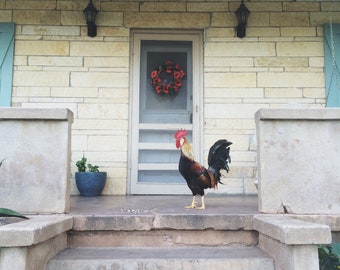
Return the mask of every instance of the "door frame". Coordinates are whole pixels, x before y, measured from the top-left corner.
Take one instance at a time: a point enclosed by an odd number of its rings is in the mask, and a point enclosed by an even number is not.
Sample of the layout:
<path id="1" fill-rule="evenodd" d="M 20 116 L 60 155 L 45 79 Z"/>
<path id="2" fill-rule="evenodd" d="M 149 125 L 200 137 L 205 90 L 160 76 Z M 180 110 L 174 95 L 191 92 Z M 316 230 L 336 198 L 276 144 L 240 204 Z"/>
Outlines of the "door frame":
<path id="1" fill-rule="evenodd" d="M 196 161 L 202 162 L 203 152 L 203 67 L 203 32 L 199 30 L 171 30 L 161 29 L 139 30 L 135 29 L 131 31 L 130 56 L 130 71 L 129 124 L 128 166 L 127 189 L 127 194 L 131 194 L 132 177 L 136 177 L 133 172 L 138 164 L 138 146 L 136 149 L 136 144 L 138 144 L 138 132 L 133 129 L 139 125 L 139 104 L 140 82 L 140 50 L 142 40 L 191 41 L 192 43 L 192 54 L 193 68 L 192 72 L 193 76 L 192 84 L 193 98 L 193 112 L 192 128 L 193 140 L 192 144 Z M 146 194 L 146 191 L 139 193 L 142 194 Z M 178 124 L 179 128 L 183 126 Z"/>

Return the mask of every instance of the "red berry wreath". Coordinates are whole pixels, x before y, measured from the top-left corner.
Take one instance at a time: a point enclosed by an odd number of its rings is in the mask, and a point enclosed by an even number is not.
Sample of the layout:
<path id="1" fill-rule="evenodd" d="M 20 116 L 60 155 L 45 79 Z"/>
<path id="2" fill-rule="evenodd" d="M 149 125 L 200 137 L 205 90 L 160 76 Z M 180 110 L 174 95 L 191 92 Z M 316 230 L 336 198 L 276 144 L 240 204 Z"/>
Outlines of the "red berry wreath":
<path id="1" fill-rule="evenodd" d="M 157 94 L 166 95 L 176 95 L 182 85 L 182 81 L 185 75 L 185 72 L 180 68 L 179 64 L 173 65 L 171 61 L 166 61 L 164 66 L 160 66 L 156 69 L 152 70 L 151 74 L 152 84 L 154 89 Z"/>

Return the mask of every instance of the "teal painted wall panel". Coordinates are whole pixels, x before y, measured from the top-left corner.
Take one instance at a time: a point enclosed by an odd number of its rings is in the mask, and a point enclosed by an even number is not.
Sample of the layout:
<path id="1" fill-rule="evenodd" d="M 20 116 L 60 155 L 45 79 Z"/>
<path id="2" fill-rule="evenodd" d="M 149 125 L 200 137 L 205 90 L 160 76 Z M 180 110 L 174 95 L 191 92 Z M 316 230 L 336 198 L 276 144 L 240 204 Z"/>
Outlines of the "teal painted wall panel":
<path id="1" fill-rule="evenodd" d="M 326 107 L 340 107 L 340 74 L 339 70 L 340 60 L 340 24 L 332 24 L 333 42 L 331 36 L 331 28 L 329 24 L 324 25 L 325 41 L 324 47 L 325 51 L 325 67 L 326 89 Z M 334 62 L 333 59 L 333 51 L 334 53 Z"/>
<path id="2" fill-rule="evenodd" d="M 15 31 L 14 23 L 0 23 L 0 106 L 8 107 L 11 106 L 12 87 L 13 69 L 14 45 L 14 29 Z"/>

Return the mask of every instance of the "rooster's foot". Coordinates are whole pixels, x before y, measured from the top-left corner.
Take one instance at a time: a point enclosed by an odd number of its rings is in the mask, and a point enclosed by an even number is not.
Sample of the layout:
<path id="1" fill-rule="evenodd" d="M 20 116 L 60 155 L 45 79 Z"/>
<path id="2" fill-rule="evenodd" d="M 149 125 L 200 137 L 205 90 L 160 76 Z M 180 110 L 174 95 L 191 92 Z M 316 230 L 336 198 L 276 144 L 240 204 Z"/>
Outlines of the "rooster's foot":
<path id="1" fill-rule="evenodd" d="M 195 209 L 200 210 L 205 210 L 205 205 L 204 194 L 201 198 L 201 207 L 198 207 Z"/>
<path id="2" fill-rule="evenodd" d="M 193 196 L 192 204 L 188 206 L 185 206 L 185 208 L 189 209 L 193 209 L 197 207 L 196 204 L 196 199 L 195 201 L 196 197 L 197 196 Z"/>

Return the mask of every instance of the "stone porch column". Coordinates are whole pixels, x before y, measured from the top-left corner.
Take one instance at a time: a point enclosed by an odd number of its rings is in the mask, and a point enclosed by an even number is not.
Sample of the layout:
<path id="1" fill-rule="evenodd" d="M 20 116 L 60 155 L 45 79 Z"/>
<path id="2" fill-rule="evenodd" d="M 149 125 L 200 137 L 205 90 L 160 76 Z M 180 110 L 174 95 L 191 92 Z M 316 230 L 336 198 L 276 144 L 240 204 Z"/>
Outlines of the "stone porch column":
<path id="1" fill-rule="evenodd" d="M 0 108 L 0 160 L 5 159 L 0 169 L 0 207 L 9 208 L 22 213 L 67 213 L 70 209 L 70 187 L 71 137 L 71 125 L 73 121 L 73 115 L 71 111 L 67 109 L 37 109 L 15 108 Z"/>

